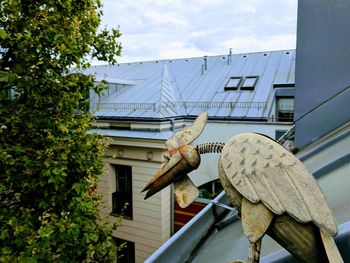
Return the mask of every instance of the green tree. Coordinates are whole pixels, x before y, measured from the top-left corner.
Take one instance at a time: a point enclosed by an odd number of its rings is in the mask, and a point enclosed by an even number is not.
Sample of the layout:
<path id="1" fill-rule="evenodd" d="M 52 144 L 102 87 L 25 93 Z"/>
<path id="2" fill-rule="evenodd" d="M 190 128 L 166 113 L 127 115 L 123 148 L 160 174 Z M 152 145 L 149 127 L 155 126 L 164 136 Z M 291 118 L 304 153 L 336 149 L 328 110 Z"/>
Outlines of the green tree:
<path id="1" fill-rule="evenodd" d="M 87 76 L 77 73 L 89 67 L 89 59 L 98 59 L 114 63 L 116 56 L 120 55 L 121 47 L 118 41 L 119 30 L 99 29 L 102 13 L 102 6 L 100 0 L 1 0 L 0 7 L 0 247 L 0 262 L 107 262 L 112 260 L 115 251 L 110 239 L 112 227 L 103 223 L 98 214 L 99 197 L 95 193 L 97 182 L 103 170 L 103 151 L 106 145 L 105 141 L 97 135 L 87 133 L 91 126 L 91 114 L 82 111 L 87 102 L 86 96 L 90 89 L 95 89 L 93 76 Z"/>

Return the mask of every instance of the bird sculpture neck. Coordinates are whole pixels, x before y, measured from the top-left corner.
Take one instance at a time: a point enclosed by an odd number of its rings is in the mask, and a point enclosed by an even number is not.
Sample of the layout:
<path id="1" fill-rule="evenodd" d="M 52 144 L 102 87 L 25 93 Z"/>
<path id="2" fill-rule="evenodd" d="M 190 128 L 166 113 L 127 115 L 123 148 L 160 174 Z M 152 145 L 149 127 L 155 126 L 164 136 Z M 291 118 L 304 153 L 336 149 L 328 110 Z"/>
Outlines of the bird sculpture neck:
<path id="1" fill-rule="evenodd" d="M 199 154 L 214 153 L 221 153 L 223 148 L 225 144 L 226 143 L 218 142 L 208 142 L 210 143 L 205 143 L 197 145 L 195 148 Z"/>

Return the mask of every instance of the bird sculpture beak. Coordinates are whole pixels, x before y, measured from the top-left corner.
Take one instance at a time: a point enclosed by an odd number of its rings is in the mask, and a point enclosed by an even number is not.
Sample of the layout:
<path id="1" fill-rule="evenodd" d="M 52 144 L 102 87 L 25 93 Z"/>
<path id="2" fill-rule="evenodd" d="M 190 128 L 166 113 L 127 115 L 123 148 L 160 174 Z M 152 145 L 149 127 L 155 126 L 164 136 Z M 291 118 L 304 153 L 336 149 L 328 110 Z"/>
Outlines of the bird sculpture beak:
<path id="1" fill-rule="evenodd" d="M 167 186 L 179 180 L 185 176 L 194 169 L 198 168 L 200 161 L 200 157 L 196 150 L 191 146 L 181 146 L 170 158 L 157 172 L 145 186 L 142 191 L 143 192 L 148 190 L 144 199 L 146 199 L 152 196 Z"/>

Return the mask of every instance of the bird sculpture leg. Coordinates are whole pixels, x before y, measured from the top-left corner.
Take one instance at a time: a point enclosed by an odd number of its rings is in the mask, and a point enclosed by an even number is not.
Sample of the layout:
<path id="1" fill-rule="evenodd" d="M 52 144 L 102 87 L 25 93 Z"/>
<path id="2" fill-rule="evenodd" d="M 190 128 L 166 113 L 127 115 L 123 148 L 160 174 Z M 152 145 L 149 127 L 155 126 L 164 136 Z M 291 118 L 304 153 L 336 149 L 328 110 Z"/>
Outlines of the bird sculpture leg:
<path id="1" fill-rule="evenodd" d="M 260 239 L 255 242 L 250 242 L 249 249 L 248 259 L 248 263 L 258 263 L 260 258 L 261 244 L 261 239 Z"/>
<path id="2" fill-rule="evenodd" d="M 241 218 L 244 232 L 250 242 L 248 258 L 248 263 L 258 263 L 260 258 L 261 240 L 264 235 L 272 222 L 273 216 L 272 212 L 263 204 L 261 203 L 254 204 L 245 198 L 242 199 L 241 214 Z"/>
<path id="3" fill-rule="evenodd" d="M 342 263 L 344 262 L 334 241 L 333 237 L 326 233 L 322 230 L 320 230 L 320 232 L 322 240 L 327 256 L 330 263 Z"/>

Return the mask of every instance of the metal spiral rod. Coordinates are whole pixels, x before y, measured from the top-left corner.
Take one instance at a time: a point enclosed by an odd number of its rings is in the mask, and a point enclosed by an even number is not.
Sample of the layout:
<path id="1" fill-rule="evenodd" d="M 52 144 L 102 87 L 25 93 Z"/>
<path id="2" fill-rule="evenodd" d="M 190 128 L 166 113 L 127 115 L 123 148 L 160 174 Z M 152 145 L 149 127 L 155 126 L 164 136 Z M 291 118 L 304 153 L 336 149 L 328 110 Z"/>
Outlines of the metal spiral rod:
<path id="1" fill-rule="evenodd" d="M 222 150 L 225 144 L 226 143 L 218 142 L 208 142 L 210 143 L 205 143 L 197 145 L 196 148 L 196 149 L 199 154 L 212 153 L 221 153 Z"/>

